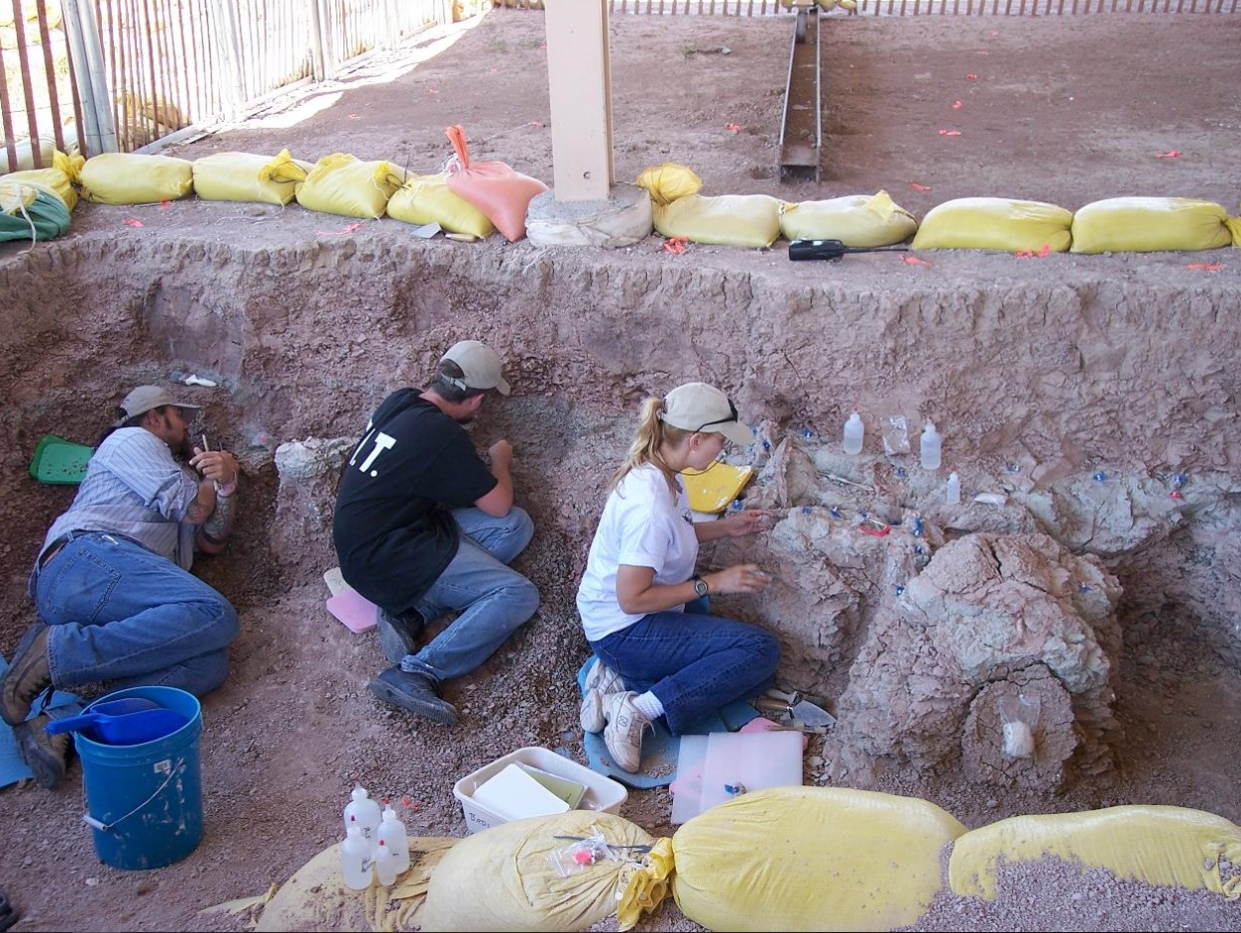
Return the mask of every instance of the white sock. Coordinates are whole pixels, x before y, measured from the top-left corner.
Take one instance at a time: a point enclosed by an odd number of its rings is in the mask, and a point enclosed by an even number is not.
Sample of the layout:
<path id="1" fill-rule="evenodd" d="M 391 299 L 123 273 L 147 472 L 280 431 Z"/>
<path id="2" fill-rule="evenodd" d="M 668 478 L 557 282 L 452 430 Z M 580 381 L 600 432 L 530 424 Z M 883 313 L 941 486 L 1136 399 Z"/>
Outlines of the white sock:
<path id="1" fill-rule="evenodd" d="M 648 691 L 635 697 L 633 702 L 637 709 L 650 721 L 654 721 L 664 714 L 664 709 L 659 699 L 652 692 Z"/>

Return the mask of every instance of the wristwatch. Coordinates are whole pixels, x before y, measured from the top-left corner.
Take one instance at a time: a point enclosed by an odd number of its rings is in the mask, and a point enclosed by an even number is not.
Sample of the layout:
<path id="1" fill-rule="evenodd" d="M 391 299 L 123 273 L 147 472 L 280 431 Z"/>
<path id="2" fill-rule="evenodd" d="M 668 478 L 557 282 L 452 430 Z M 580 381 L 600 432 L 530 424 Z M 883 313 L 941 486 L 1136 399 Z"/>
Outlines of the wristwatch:
<path id="1" fill-rule="evenodd" d="M 698 597 L 704 597 L 708 595 L 709 589 L 707 582 L 699 575 L 695 574 L 692 578 L 695 591 Z"/>

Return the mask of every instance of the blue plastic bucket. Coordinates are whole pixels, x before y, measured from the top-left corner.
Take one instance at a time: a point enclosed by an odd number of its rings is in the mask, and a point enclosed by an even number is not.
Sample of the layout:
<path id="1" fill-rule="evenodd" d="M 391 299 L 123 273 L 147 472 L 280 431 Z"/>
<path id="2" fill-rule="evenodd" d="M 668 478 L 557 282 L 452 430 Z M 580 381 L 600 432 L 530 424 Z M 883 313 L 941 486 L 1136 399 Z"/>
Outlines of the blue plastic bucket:
<path id="1" fill-rule="evenodd" d="M 75 744 L 83 765 L 85 794 L 96 850 L 103 863 L 124 870 L 152 869 L 170 865 L 188 856 L 198 846 L 203 834 L 203 812 L 199 742 L 202 731 L 201 707 L 196 697 L 181 689 L 163 686 L 142 686 L 116 691 L 95 702 L 130 697 L 143 697 L 186 716 L 187 724 L 161 739 L 134 745 L 107 745 L 75 732 Z"/>

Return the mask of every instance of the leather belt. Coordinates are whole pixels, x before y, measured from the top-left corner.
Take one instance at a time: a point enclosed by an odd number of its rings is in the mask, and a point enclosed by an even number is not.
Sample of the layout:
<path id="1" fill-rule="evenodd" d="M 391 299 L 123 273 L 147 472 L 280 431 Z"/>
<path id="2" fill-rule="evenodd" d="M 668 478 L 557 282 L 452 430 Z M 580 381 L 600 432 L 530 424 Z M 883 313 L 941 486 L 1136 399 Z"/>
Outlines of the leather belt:
<path id="1" fill-rule="evenodd" d="M 37 566 L 40 571 L 69 543 L 77 536 L 73 533 L 66 533 L 53 541 L 47 548 L 40 557 Z"/>

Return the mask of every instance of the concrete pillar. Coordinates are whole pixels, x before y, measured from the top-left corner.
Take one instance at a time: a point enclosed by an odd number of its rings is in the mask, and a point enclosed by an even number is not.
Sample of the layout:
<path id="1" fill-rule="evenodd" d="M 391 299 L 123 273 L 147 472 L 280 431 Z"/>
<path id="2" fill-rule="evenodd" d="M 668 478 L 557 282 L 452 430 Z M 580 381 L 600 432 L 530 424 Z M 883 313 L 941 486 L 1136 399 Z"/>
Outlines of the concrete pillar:
<path id="1" fill-rule="evenodd" d="M 607 0 L 547 0 L 545 7 L 551 116 L 554 194 L 557 201 L 602 201 L 608 198 L 613 179 L 613 155 Z"/>

